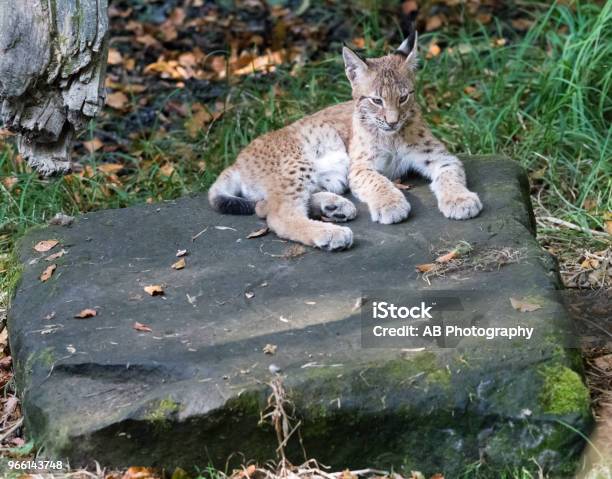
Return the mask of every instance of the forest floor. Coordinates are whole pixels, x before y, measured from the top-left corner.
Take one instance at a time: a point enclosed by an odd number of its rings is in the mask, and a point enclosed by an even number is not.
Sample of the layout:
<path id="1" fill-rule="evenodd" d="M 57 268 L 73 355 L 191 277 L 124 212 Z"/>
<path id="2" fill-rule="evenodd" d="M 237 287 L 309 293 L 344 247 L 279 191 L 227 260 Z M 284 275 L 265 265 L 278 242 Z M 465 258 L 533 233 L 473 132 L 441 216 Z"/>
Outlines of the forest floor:
<path id="1" fill-rule="evenodd" d="M 420 34 L 421 67 L 417 95 L 434 133 L 454 152 L 469 154 L 502 154 L 521 163 L 528 170 L 540 244 L 558 259 L 564 284 L 574 293 L 579 316 L 590 308 L 609 309 L 612 286 L 612 94 L 612 2 L 559 2 L 553 5 L 538 2 L 485 0 L 391 1 L 290 0 L 286 1 L 112 0 L 109 11 L 111 30 L 107 107 L 75 144 L 73 173 L 60 178 L 43 179 L 31 171 L 16 152 L 12 135 L 0 129 L 0 329 L 18 272 L 13 252 L 16 239 L 29 227 L 46 223 L 58 212 L 73 215 L 89 211 L 164 200 L 207 189 L 221 169 L 232 163 L 239 150 L 259 135 L 327 106 L 351 98 L 340 55 L 343 41 L 372 57 L 399 45 L 407 25 L 415 17 Z M 23 432 L 18 399 L 15 394 L 5 327 L 0 334 L 0 388 L 0 447 L 5 457 L 29 457 L 33 447 Z M 612 421 L 612 337 L 608 329 L 603 340 L 586 339 L 584 356 L 595 412 L 603 424 Z M 518 472 L 515 477 L 532 477 Z"/>

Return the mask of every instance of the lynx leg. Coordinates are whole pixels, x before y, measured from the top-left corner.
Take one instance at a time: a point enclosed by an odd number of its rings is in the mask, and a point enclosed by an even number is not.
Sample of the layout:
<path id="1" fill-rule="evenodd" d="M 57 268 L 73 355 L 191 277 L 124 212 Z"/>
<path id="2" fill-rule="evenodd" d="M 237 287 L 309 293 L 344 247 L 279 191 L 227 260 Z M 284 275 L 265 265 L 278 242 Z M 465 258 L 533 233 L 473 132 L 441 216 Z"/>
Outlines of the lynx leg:
<path id="1" fill-rule="evenodd" d="M 424 155 L 420 155 L 416 166 L 424 175 L 432 180 L 430 187 L 437 199 L 439 209 L 447 218 L 460 220 L 472 218 L 478 215 L 482 209 L 482 204 L 477 194 L 467 189 L 466 182 L 466 175 L 461 161 L 444 149 L 443 145 L 438 144 L 436 150 L 426 149 Z"/>
<path id="2" fill-rule="evenodd" d="M 307 201 L 298 200 L 284 195 L 267 199 L 267 224 L 281 238 L 299 242 L 308 245 L 331 251 L 341 250 L 351 247 L 353 240 L 352 231 L 348 228 L 310 219 L 307 215 Z"/>
<path id="3" fill-rule="evenodd" d="M 359 158 L 351 165 L 351 170 L 349 174 L 349 182 L 352 193 L 360 200 L 368 204 L 372 221 L 378 222 L 382 224 L 389 224 L 401 222 L 408 217 L 411 208 L 403 193 L 394 186 L 390 180 L 386 178 L 376 171 L 367 162 L 372 160 L 366 160 Z"/>
<path id="4" fill-rule="evenodd" d="M 329 192 L 320 192 L 312 194 L 310 201 L 310 216 L 317 218 L 322 217 L 328 220 L 336 222 L 343 222 L 351 220 L 355 218 L 357 214 L 357 210 L 354 204 L 349 200 L 337 194 Z"/>
<path id="5" fill-rule="evenodd" d="M 261 200 L 256 203 L 255 208 L 255 212 L 257 216 L 261 219 L 265 219 L 267 216 L 268 208 L 267 201 L 265 200 Z"/>

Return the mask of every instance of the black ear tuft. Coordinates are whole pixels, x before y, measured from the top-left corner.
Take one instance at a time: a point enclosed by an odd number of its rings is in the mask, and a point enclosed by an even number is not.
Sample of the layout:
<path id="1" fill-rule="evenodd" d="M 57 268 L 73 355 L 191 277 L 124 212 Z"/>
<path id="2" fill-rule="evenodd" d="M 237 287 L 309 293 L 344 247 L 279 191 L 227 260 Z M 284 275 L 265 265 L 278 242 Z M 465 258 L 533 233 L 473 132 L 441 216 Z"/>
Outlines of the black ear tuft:
<path id="1" fill-rule="evenodd" d="M 401 44 L 395 51 L 394 53 L 402 56 L 407 57 L 416 46 L 415 42 L 417 34 L 415 25 L 416 24 L 412 23 L 409 29 L 408 34 L 404 41 Z"/>

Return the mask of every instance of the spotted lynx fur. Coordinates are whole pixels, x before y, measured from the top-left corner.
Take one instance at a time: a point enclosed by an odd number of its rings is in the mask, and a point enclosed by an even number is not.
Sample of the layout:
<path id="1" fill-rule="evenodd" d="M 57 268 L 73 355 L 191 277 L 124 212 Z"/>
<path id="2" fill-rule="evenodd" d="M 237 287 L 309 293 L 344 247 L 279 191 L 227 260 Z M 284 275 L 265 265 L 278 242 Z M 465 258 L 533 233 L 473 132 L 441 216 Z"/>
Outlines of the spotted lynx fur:
<path id="1" fill-rule="evenodd" d="M 414 87 L 417 62 L 417 36 L 415 31 L 394 53 L 378 58 L 364 59 L 345 46 L 343 51 L 346 73 L 352 87 L 353 100 L 327 108 L 287 126 L 257 138 L 240 153 L 235 163 L 223 171 L 210 190 L 209 199 L 212 206 L 221 213 L 240 214 L 256 214 L 267 219 L 268 227 L 282 238 L 329 250 L 340 250 L 352 246 L 353 236 L 351 229 L 332 223 L 348 221 L 356 217 L 357 211 L 353 203 L 340 195 L 349 189 L 356 198 L 367 204 L 373 221 L 385 224 L 401 222 L 408 217 L 411 207 L 404 194 L 391 182 L 412 170 L 431 180 L 431 189 L 444 216 L 458 220 L 472 218 L 481 211 L 482 205 L 477 194 L 467 189 L 464 168 L 459 159 L 448 152 L 444 145 L 433 136 L 423 119 L 414 94 Z"/>

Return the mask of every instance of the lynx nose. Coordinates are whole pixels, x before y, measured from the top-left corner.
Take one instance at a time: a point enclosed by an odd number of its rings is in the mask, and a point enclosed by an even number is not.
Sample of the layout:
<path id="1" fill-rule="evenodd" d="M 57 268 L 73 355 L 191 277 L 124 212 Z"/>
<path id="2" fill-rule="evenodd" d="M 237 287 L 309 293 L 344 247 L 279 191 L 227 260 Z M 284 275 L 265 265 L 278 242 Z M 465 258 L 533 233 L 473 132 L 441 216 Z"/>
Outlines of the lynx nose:
<path id="1" fill-rule="evenodd" d="M 395 129 L 397 126 L 399 122 L 400 121 L 396 121 L 390 122 L 391 121 L 386 121 L 387 126 L 391 129 Z"/>

